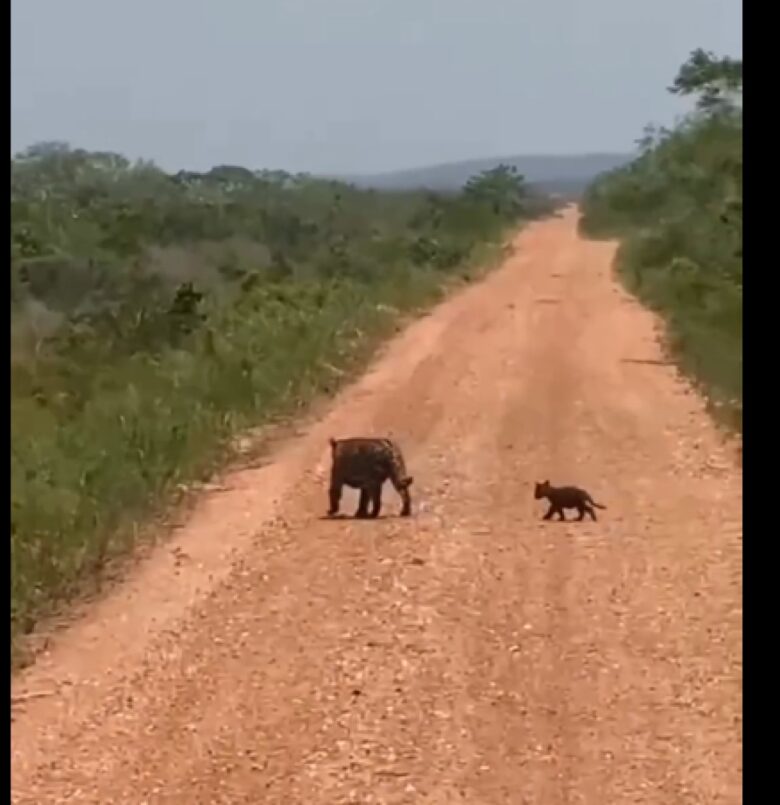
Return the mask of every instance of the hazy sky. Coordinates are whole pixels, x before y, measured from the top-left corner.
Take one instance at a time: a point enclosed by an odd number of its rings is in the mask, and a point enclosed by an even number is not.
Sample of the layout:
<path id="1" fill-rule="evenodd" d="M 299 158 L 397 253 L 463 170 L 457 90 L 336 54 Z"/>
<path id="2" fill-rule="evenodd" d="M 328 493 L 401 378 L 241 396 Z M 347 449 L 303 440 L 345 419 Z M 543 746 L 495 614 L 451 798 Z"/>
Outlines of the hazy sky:
<path id="1" fill-rule="evenodd" d="M 664 90 L 690 51 L 699 46 L 727 55 L 741 56 L 742 21 L 741 0 L 295 0 L 12 0 L 12 144 L 14 151 L 39 140 L 63 139 L 75 146 L 105 149 L 155 159 L 162 167 L 203 169 L 219 163 L 308 171 L 369 172 L 472 158 L 517 154 L 628 150 L 647 122 L 670 123 L 684 107 Z"/>

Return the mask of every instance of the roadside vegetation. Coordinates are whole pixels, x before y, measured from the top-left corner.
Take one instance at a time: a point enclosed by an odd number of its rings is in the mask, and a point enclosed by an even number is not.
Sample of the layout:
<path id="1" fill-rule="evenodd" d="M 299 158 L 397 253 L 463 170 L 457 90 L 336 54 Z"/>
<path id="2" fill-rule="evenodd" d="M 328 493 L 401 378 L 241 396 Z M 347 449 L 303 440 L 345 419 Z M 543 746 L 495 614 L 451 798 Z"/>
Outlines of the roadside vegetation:
<path id="1" fill-rule="evenodd" d="M 587 191 L 582 202 L 582 231 L 589 236 L 619 238 L 618 269 L 629 287 L 664 316 L 668 326 L 670 348 L 684 369 L 700 382 L 719 418 L 741 433 L 742 410 L 742 62 L 697 50 L 680 69 L 669 91 L 696 99 L 695 110 L 673 129 L 647 129 L 636 160 L 599 178 Z"/>
<path id="2" fill-rule="evenodd" d="M 230 458 L 237 433 L 297 413 L 316 396 L 330 393 L 368 358 L 380 339 L 395 330 L 400 317 L 433 303 L 450 283 L 462 281 L 499 245 L 507 229 L 550 210 L 547 201 L 533 195 L 513 169 L 501 167 L 473 179 L 460 195 L 371 192 L 306 176 L 222 166 L 203 174 L 183 172 L 171 176 L 146 161 L 133 164 L 118 154 L 85 152 L 55 142 L 34 146 L 12 159 L 12 391 L 12 636 L 30 631 L 42 614 L 98 576 L 108 560 L 132 546 L 141 525 L 176 498 L 187 484 L 203 479 Z"/>

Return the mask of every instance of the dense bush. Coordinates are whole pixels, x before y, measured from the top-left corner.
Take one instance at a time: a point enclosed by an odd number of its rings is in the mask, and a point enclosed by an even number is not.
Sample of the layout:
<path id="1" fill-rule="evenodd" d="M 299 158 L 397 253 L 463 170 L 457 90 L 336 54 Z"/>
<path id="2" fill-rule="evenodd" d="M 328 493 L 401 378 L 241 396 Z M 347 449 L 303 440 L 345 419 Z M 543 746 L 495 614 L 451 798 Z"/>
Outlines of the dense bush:
<path id="1" fill-rule="evenodd" d="M 702 383 L 716 409 L 730 424 L 741 430 L 742 410 L 742 62 L 698 51 L 683 65 L 670 91 L 697 97 L 696 110 L 672 130 L 648 130 L 640 145 L 640 154 L 632 163 L 598 179 L 583 197 L 582 229 L 590 235 L 617 237 L 622 241 L 617 265 L 631 288 L 666 317 L 669 326 L 670 344 L 685 368 Z"/>
<path id="2" fill-rule="evenodd" d="M 91 153 L 52 143 L 34 147 L 12 160 L 12 624 L 14 634 L 31 628 L 40 613 L 130 544 L 136 524 L 174 496 L 181 484 L 207 475 L 225 457 L 233 436 L 242 429 L 297 410 L 316 394 L 333 390 L 344 372 L 356 367 L 403 313 L 433 301 L 449 279 L 456 278 L 513 224 L 543 210 L 544 203 L 528 195 L 522 180 L 503 167 L 475 179 L 461 196 L 360 191 L 337 182 L 224 166 L 202 174 L 168 175 L 146 163 L 131 164 L 116 154 Z"/>

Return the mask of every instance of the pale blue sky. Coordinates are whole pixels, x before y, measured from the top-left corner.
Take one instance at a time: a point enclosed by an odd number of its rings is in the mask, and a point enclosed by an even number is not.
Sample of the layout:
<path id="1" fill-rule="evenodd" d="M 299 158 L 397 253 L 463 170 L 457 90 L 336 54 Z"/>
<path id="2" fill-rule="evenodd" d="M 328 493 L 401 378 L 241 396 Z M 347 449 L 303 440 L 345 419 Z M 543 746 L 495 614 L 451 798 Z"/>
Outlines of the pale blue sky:
<path id="1" fill-rule="evenodd" d="M 664 90 L 689 52 L 699 46 L 727 55 L 741 56 L 742 14 L 739 0 L 375 0 L 12 0 L 12 146 L 15 151 L 38 140 L 61 139 L 80 147 L 107 149 L 154 159 L 163 167 L 203 169 L 219 163 L 310 171 L 369 172 L 498 155 L 628 150 L 647 122 L 670 123 L 684 107 Z"/>

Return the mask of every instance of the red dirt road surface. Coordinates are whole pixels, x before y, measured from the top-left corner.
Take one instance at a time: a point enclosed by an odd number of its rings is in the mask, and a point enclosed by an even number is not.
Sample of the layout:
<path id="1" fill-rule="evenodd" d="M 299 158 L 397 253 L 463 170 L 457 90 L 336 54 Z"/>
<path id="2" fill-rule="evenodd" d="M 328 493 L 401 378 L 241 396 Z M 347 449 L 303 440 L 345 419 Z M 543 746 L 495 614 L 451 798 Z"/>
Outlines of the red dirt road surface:
<path id="1" fill-rule="evenodd" d="M 12 802 L 336 805 L 342 803 L 659 805 L 741 803 L 741 472 L 734 453 L 719 437 L 696 396 L 663 361 L 652 316 L 620 289 L 610 271 L 615 246 L 580 239 L 574 209 L 523 230 L 504 266 L 409 327 L 387 348 L 368 374 L 334 401 L 325 416 L 280 448 L 265 466 L 235 471 L 202 498 L 183 527 L 122 583 L 52 642 L 52 647 L 14 681 Z M 326 520 L 329 436 L 395 435 L 415 478 L 413 518 L 397 518 L 400 503 L 388 483 L 380 521 Z M 606 508 L 595 522 L 540 522 L 546 507 L 533 499 L 533 482 L 583 485 Z M 355 494 L 345 493 L 346 512 L 354 511 Z"/>

